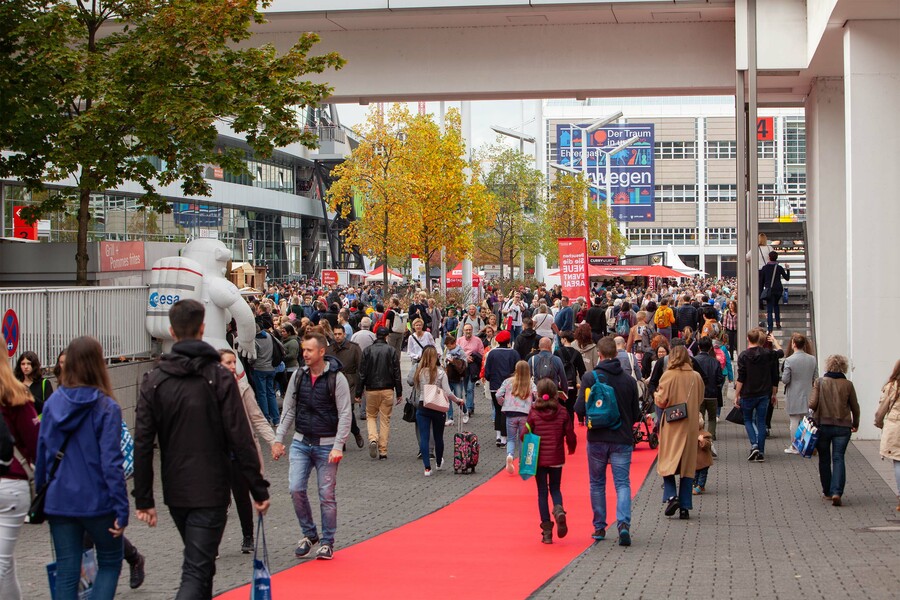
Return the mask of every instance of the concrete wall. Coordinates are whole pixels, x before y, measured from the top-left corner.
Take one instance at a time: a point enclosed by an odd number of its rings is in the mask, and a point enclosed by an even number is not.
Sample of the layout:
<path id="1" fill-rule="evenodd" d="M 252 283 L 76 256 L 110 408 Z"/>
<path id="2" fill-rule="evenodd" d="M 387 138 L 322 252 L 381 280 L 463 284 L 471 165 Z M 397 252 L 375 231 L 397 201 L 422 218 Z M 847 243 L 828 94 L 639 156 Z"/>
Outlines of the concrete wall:
<path id="1" fill-rule="evenodd" d="M 155 366 L 156 360 L 139 361 L 109 365 L 108 370 L 115 397 L 122 409 L 123 417 L 130 429 L 134 429 L 134 418 L 136 405 L 139 393 L 139 388 L 143 375 Z M 58 382 L 51 378 L 54 388 L 58 387 Z"/>

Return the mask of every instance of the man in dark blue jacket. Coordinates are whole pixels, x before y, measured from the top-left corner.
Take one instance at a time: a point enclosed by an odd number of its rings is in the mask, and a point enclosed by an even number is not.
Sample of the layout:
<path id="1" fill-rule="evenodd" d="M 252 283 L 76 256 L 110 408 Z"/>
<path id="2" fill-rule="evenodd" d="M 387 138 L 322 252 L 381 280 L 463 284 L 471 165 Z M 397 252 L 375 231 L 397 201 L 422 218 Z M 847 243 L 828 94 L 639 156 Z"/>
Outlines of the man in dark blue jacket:
<path id="1" fill-rule="evenodd" d="M 722 388 L 725 378 L 719 360 L 711 353 L 712 347 L 712 342 L 708 336 L 703 336 L 698 341 L 698 353 L 694 358 L 694 363 L 699 366 L 704 376 L 705 391 L 704 396 L 704 402 L 700 409 L 701 416 L 705 413 L 705 420 L 707 429 L 712 435 L 714 441 L 716 437 L 716 411 L 722 400 Z"/>
<path id="2" fill-rule="evenodd" d="M 496 335 L 495 339 L 499 346 L 488 352 L 484 366 L 484 377 L 488 381 L 494 412 L 494 424 L 498 447 L 505 446 L 507 442 L 507 434 L 506 419 L 502 412 L 501 406 L 497 403 L 496 394 L 505 379 L 512 376 L 515 371 L 515 365 L 520 359 L 519 353 L 515 350 L 510 348 L 511 336 L 509 331 L 503 330 Z"/>
<path id="3" fill-rule="evenodd" d="M 574 410 L 581 420 L 586 417 L 586 399 L 597 378 L 614 389 L 620 416 L 620 424 L 614 428 L 592 428 L 587 431 L 591 505 L 593 509 L 594 540 L 605 539 L 607 526 L 606 513 L 606 477 L 607 465 L 611 465 L 617 500 L 616 516 L 618 523 L 619 545 L 627 546 L 631 544 L 630 528 L 631 514 L 630 468 L 634 444 L 632 430 L 641 417 L 636 381 L 624 371 L 620 362 L 616 357 L 616 345 L 611 337 L 603 337 L 597 344 L 601 359 L 596 368 L 583 376 L 581 393 Z"/>

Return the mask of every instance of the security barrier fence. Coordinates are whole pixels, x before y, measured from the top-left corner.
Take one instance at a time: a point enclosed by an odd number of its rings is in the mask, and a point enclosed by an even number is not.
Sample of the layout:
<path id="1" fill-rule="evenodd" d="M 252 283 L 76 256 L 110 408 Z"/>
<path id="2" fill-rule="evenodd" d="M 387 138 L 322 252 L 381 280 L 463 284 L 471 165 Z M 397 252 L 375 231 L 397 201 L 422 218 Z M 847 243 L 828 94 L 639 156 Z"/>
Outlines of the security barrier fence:
<path id="1" fill-rule="evenodd" d="M 72 339 L 87 334 L 98 339 L 102 345 L 105 358 L 148 356 L 151 351 L 151 338 L 145 327 L 148 288 L 144 286 L 128 287 L 79 287 L 44 289 L 0 289 L 0 316 L 2 320 L 4 349 L 14 360 L 22 353 L 30 350 L 38 354 L 43 366 L 53 366 L 58 353 L 64 349 Z"/>

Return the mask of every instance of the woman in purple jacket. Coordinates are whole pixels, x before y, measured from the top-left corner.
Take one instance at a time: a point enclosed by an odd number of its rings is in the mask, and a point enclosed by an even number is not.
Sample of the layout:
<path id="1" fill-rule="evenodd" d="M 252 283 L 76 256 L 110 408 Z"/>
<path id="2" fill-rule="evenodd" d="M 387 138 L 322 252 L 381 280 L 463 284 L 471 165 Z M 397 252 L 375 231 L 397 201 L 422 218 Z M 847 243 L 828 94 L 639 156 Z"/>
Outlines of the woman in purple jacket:
<path id="1" fill-rule="evenodd" d="M 112 390 L 99 341 L 90 337 L 80 337 L 72 341 L 67 349 L 61 384 L 44 410 L 38 443 L 34 485 L 39 489 L 49 480 L 55 456 L 62 448 L 64 454 L 48 488 L 45 507 L 57 558 L 56 600 L 77 599 L 85 532 L 91 536 L 95 544 L 98 569 L 92 590 L 93 600 L 110 600 L 114 598 L 123 558 L 122 534 L 128 523 L 129 510 L 121 448 L 121 410 L 112 396 Z"/>

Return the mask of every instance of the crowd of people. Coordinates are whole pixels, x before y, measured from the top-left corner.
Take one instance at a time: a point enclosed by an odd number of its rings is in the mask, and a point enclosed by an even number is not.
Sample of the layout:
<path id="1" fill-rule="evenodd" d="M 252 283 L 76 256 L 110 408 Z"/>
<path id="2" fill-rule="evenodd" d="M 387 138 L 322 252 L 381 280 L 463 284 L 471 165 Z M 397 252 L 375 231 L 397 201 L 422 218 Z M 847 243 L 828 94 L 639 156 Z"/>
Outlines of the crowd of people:
<path id="1" fill-rule="evenodd" d="M 535 473 L 542 543 L 569 533 L 560 483 L 567 455 L 576 452 L 578 426 L 586 428 L 593 539 L 603 540 L 614 522 L 619 545 L 632 542 L 630 465 L 640 426 L 649 427 L 659 448 L 657 470 L 663 481 L 662 505 L 665 515 L 689 520 L 694 500 L 712 486 L 717 424 L 730 402 L 743 419 L 751 463 L 764 463 L 779 384 L 785 385 L 785 407 L 792 435 L 809 414 L 819 427 L 818 457 L 823 498 L 840 507 L 846 483 L 844 456 L 851 434 L 859 426 L 860 412 L 845 356 L 828 356 L 822 378 L 809 339 L 795 332 L 786 351 L 771 333 L 774 323 L 749 331 L 745 351 L 737 352 L 737 309 L 734 280 L 693 280 L 685 284 L 639 287 L 621 282 L 595 283 L 586 298 L 567 298 L 558 287 L 486 288 L 480 302 L 450 307 L 418 289 L 326 288 L 311 282 L 271 286 L 265 295 L 248 299 L 258 324 L 252 352 L 239 352 L 235 324 L 228 325 L 229 348 L 215 348 L 204 342 L 204 307 L 193 300 L 178 301 L 168 312 L 175 343 L 142 381 L 134 425 L 133 486 L 135 517 L 152 527 L 158 520 L 153 483 L 155 443 L 160 453 L 163 498 L 185 544 L 179 598 L 211 598 L 216 559 L 232 497 L 241 523 L 241 552 L 253 551 L 253 511 L 267 512 L 270 492 L 263 468 L 261 440 L 276 461 L 289 456 L 288 487 L 301 532 L 294 556 L 333 559 L 337 532 L 337 472 L 348 443 L 367 449 L 371 460 L 389 460 L 395 407 L 405 402 L 416 433 L 424 477 L 446 468 L 445 428 L 490 409 L 498 457 L 482 456 L 515 475 L 522 441 L 530 433 L 542 438 Z M 21 598 L 14 562 L 15 541 L 30 504 L 29 479 L 47 487 L 46 512 L 57 557 L 56 598 L 75 598 L 85 539 L 95 548 L 98 568 L 93 598 L 113 598 L 123 559 L 130 565 L 132 588 L 142 585 L 145 558 L 123 536 L 130 519 L 122 441 L 122 416 L 111 387 L 99 343 L 86 336 L 72 341 L 56 362 L 57 390 L 43 375 L 39 356 L 24 352 L 13 367 L 0 360 L 0 408 L 17 452 L 0 481 L 0 598 Z M 885 385 L 875 424 L 883 429 L 881 453 L 893 462 L 900 488 L 900 361 Z M 308 497 L 308 482 L 315 469 L 321 524 L 317 525 Z M 607 465 L 616 495 L 616 520 L 606 514 Z M 401 353 L 407 353 L 410 369 L 402 373 Z M 784 453 L 798 452 L 789 442 Z"/>

